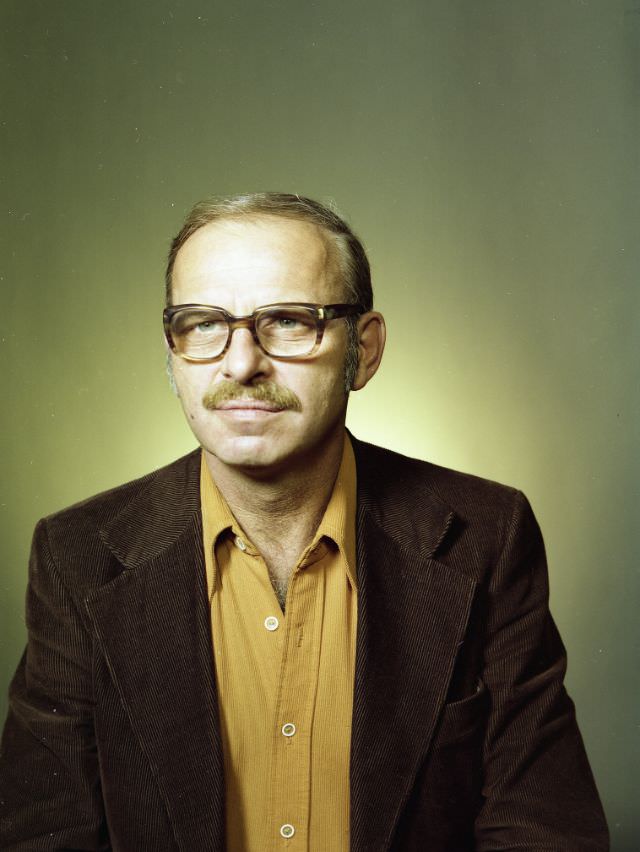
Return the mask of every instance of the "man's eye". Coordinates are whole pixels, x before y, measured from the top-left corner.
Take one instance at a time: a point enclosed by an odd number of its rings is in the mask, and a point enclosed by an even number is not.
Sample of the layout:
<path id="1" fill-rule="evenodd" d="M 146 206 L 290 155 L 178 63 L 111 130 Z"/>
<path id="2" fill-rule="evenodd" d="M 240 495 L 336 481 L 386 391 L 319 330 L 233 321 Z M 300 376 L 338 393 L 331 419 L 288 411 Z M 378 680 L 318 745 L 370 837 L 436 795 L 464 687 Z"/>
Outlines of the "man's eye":
<path id="1" fill-rule="evenodd" d="M 276 318 L 278 326 L 281 328 L 290 329 L 295 328 L 299 324 L 299 320 L 291 317 L 286 317 L 278 317 Z"/>
<path id="2" fill-rule="evenodd" d="M 211 319 L 209 320 L 202 320 L 198 322 L 193 322 L 190 326 L 188 330 L 190 333 L 203 334 L 209 334 L 221 331 L 225 324 L 225 323 L 215 319 Z"/>

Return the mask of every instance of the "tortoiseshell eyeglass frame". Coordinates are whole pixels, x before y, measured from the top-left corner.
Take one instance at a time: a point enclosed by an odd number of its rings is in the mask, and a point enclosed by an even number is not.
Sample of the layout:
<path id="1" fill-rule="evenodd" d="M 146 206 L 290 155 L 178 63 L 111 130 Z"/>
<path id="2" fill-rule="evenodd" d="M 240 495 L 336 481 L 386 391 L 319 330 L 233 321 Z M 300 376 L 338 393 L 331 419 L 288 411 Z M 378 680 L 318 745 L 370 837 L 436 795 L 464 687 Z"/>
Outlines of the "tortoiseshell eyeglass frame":
<path id="1" fill-rule="evenodd" d="M 218 360 L 224 356 L 229 347 L 234 329 L 245 328 L 249 330 L 257 346 L 269 357 L 281 360 L 294 360 L 310 357 L 317 351 L 322 341 L 326 323 L 334 319 L 362 314 L 367 311 L 361 304 L 341 303 L 325 305 L 314 303 L 276 303 L 260 306 L 251 315 L 235 316 L 218 306 L 190 303 L 166 307 L 163 312 L 163 320 L 165 336 L 171 351 L 185 360 L 195 362 L 209 362 Z M 256 324 L 261 315 L 279 308 L 284 310 L 299 309 L 307 310 L 316 323 L 316 337 L 311 349 L 303 354 L 283 355 L 274 355 L 263 346 L 256 331 Z M 171 327 L 174 317 L 181 312 L 198 309 L 219 312 L 224 318 L 228 326 L 228 335 L 223 348 L 218 354 L 201 358 L 186 354 L 180 350 L 172 333 Z"/>

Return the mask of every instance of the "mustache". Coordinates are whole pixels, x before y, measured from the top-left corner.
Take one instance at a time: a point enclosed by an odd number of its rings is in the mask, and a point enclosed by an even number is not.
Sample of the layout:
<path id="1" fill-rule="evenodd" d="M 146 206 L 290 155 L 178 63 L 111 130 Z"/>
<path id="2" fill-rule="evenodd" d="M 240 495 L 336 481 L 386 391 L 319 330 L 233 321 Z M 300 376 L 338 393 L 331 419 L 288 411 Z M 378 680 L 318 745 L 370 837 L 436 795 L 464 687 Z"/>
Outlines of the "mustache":
<path id="1" fill-rule="evenodd" d="M 268 380 L 254 385 L 245 385 L 233 380 L 218 382 L 204 394 L 202 401 L 203 406 L 209 410 L 215 410 L 221 403 L 233 400 L 254 400 L 268 403 L 281 410 L 301 411 L 302 407 L 299 397 L 291 390 Z"/>

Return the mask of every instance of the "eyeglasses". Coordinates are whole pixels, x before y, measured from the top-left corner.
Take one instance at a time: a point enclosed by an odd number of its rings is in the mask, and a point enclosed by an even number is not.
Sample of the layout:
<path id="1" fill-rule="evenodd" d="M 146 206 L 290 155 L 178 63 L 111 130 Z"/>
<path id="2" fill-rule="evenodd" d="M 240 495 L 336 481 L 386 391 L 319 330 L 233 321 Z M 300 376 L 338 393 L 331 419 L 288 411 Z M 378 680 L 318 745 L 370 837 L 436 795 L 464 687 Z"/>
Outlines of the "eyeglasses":
<path id="1" fill-rule="evenodd" d="M 229 347 L 233 331 L 238 328 L 245 328 L 251 331 L 254 340 L 265 354 L 281 359 L 309 357 L 318 349 L 322 340 L 326 322 L 335 319 L 365 313 L 365 308 L 358 304 L 340 304 L 322 305 L 311 303 L 282 303 L 259 307 L 249 316 L 233 316 L 220 307 L 195 304 L 178 305 L 165 308 L 163 318 L 166 339 L 172 351 L 188 361 L 208 361 L 220 358 Z"/>

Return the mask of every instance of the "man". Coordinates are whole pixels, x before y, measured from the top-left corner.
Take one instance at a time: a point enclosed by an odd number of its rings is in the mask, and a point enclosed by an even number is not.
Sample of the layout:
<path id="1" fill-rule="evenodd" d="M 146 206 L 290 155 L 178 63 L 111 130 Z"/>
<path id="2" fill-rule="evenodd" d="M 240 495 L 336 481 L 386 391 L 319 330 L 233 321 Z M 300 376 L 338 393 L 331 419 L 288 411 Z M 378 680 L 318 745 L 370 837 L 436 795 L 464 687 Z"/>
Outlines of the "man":
<path id="1" fill-rule="evenodd" d="M 264 194 L 196 205 L 171 248 L 167 273 L 167 308 L 164 315 L 171 379 L 201 449 L 150 475 L 42 520 L 35 532 L 28 597 L 29 646 L 12 684 L 2 763 L 3 850 L 292 850 L 377 852 L 381 850 L 607 850 L 606 826 L 570 701 L 562 687 L 565 653 L 547 607 L 547 578 L 542 539 L 527 501 L 513 489 L 363 444 L 344 431 L 348 392 L 363 388 L 378 369 L 386 338 L 383 317 L 373 309 L 369 268 L 362 246 L 342 220 L 318 203 L 291 195 Z"/>

